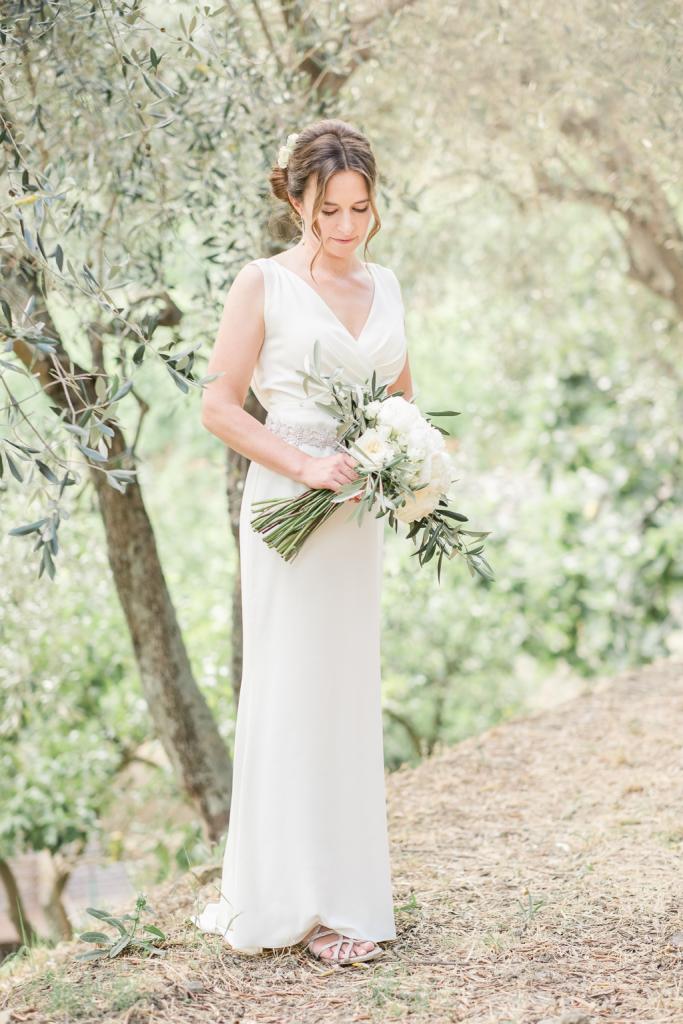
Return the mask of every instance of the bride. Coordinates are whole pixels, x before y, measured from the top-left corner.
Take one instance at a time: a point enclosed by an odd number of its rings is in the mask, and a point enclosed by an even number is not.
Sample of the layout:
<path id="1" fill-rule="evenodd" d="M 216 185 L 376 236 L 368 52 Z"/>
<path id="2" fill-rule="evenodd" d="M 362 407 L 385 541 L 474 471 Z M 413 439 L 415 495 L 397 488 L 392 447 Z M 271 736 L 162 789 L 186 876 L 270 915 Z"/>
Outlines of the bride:
<path id="1" fill-rule="evenodd" d="M 191 920 L 204 932 L 221 935 L 230 947 L 250 955 L 303 942 L 314 957 L 340 965 L 376 958 L 386 952 L 378 943 L 396 939 L 388 842 L 381 705 L 380 614 L 384 521 L 368 513 L 360 523 L 352 518 L 352 505 L 345 501 L 308 539 L 295 560 L 286 563 L 250 526 L 251 503 L 273 497 L 292 497 L 310 488 L 339 489 L 357 477 L 354 457 L 335 447 L 335 421 L 304 392 L 301 373 L 318 340 L 323 374 L 341 368 L 346 381 L 359 383 L 376 374 L 377 383 L 410 399 L 413 392 L 405 334 L 404 310 L 399 282 L 391 268 L 367 260 L 367 245 L 380 227 L 375 195 L 377 168 L 367 137 L 345 121 L 325 118 L 289 135 L 270 173 L 271 190 L 300 225 L 300 241 L 280 254 L 245 263 L 228 292 L 207 373 L 220 375 L 206 386 L 202 401 L 202 424 L 225 444 L 250 459 L 240 506 L 240 552 L 243 634 L 243 670 L 235 730 L 231 808 L 219 895 Z M 264 425 L 242 408 L 249 386 L 268 413 Z"/>

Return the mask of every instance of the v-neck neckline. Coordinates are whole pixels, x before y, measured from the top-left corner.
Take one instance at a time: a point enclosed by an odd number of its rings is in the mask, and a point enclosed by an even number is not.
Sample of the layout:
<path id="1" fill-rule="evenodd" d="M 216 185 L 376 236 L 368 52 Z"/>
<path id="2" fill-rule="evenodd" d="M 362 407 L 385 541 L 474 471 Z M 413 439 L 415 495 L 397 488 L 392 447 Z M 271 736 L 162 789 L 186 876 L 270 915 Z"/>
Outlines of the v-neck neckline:
<path id="1" fill-rule="evenodd" d="M 318 291 L 314 288 L 297 273 L 289 268 L 279 261 L 271 257 L 272 262 L 279 266 L 289 274 L 295 278 L 315 296 L 339 325 L 353 341 L 355 344 L 359 344 L 368 327 L 373 315 L 376 303 L 378 285 L 377 278 L 371 268 L 371 264 L 367 262 L 364 264 L 373 280 L 374 286 L 371 303 L 368 314 L 358 336 L 354 336 L 348 328 L 340 319 L 324 298 L 320 295 Z"/>

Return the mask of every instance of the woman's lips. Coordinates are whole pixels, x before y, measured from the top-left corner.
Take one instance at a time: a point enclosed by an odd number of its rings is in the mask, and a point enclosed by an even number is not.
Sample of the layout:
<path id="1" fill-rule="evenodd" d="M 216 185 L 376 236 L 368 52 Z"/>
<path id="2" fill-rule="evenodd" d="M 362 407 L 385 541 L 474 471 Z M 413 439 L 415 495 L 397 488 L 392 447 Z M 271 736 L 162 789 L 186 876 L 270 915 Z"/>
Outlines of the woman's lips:
<path id="1" fill-rule="evenodd" d="M 347 244 L 355 240 L 354 238 L 348 239 L 340 239 L 334 238 L 333 240 L 341 244 Z"/>

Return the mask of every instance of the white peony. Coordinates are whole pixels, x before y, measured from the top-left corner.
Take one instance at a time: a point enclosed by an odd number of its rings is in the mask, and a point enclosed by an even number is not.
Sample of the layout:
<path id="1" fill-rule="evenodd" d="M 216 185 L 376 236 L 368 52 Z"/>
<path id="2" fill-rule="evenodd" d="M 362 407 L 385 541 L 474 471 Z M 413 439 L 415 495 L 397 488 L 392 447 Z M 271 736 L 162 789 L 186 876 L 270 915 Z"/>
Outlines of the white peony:
<path id="1" fill-rule="evenodd" d="M 420 462 L 425 459 L 432 449 L 429 435 L 430 431 L 429 425 L 425 422 L 415 424 L 404 436 L 406 455 L 413 461 Z"/>
<path id="2" fill-rule="evenodd" d="M 419 444 L 413 443 L 407 448 L 407 454 L 414 466 L 407 476 L 407 483 L 412 487 L 418 489 L 429 484 L 440 485 L 445 494 L 452 481 L 452 463 L 449 455 L 445 448 L 434 448 L 434 439 L 428 438 L 426 443 Z"/>
<path id="3" fill-rule="evenodd" d="M 423 495 L 416 505 L 411 504 L 411 508 L 414 512 L 416 508 L 423 508 L 426 502 L 431 501 L 434 494 L 438 496 L 447 494 L 454 479 L 452 461 L 448 453 L 444 450 L 430 453 L 415 465 L 414 469 L 406 475 L 405 482 L 413 489 Z M 431 511 L 437 502 L 433 502 L 433 506 L 427 510 Z M 415 513 L 412 518 L 420 518 Z"/>
<path id="4" fill-rule="evenodd" d="M 425 419 L 419 424 L 417 424 L 413 427 L 408 436 L 418 444 L 423 446 L 431 453 L 443 450 L 445 446 L 444 438 L 440 431 L 433 427 Z"/>
<path id="5" fill-rule="evenodd" d="M 432 451 L 445 451 L 445 440 L 442 432 L 430 425 L 430 445 Z"/>
<path id="6" fill-rule="evenodd" d="M 389 426 L 399 434 L 407 433 L 419 421 L 423 419 L 417 407 L 400 396 L 392 396 L 381 403 L 381 408 L 378 414 L 378 422 Z"/>
<path id="7" fill-rule="evenodd" d="M 455 479 L 454 474 L 454 466 L 450 456 L 445 450 L 435 452 L 432 456 L 431 460 L 432 478 L 432 486 L 440 488 L 442 494 L 446 494 Z"/>

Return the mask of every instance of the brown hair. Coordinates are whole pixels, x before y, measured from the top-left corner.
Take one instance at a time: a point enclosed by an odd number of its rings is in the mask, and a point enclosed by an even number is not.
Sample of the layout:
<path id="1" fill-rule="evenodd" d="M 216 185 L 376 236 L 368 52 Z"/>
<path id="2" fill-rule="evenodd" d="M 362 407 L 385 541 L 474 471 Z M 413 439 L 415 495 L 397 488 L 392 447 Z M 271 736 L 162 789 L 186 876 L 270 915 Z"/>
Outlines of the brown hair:
<path id="1" fill-rule="evenodd" d="M 326 185 L 333 174 L 345 170 L 358 171 L 366 180 L 370 205 L 373 212 L 374 222 L 364 244 L 364 258 L 367 262 L 367 248 L 370 240 L 380 230 L 381 224 L 375 200 L 375 189 L 377 174 L 375 159 L 369 142 L 366 136 L 347 122 L 337 119 L 322 119 L 306 126 L 299 133 L 289 157 L 287 168 L 281 168 L 276 162 L 268 178 L 274 197 L 289 205 L 287 223 L 293 222 L 299 227 L 299 215 L 290 199 L 290 195 L 301 202 L 310 174 L 316 175 L 316 190 L 313 203 L 313 221 L 311 226 L 314 234 L 321 241 L 318 219 L 324 200 Z M 322 248 L 322 242 L 310 265 L 311 277 L 313 265 Z"/>

